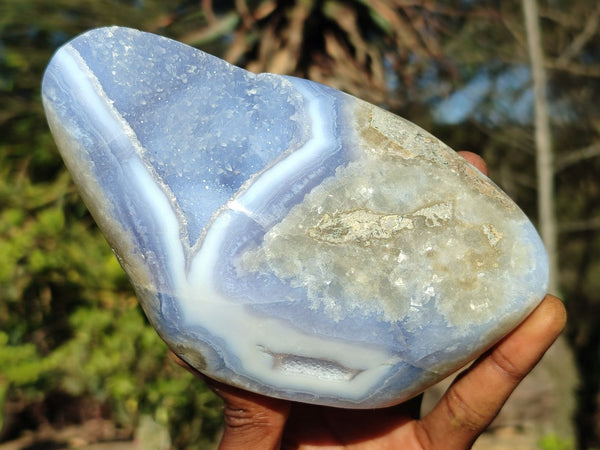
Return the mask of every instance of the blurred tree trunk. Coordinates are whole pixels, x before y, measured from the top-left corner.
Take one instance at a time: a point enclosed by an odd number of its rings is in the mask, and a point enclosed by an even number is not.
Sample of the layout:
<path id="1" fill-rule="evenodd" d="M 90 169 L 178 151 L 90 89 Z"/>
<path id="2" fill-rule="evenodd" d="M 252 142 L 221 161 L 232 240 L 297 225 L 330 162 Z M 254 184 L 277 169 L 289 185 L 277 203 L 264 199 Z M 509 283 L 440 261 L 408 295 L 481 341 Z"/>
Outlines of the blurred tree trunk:
<path id="1" fill-rule="evenodd" d="M 530 62 L 533 78 L 535 98 L 535 133 L 538 198 L 538 214 L 541 236 L 547 249 L 550 266 L 550 280 L 549 291 L 558 295 L 558 270 L 557 231 L 556 220 L 554 212 L 554 175 L 552 141 L 547 100 L 547 85 L 543 51 L 541 40 L 539 24 L 539 17 L 536 0 L 522 0 L 525 19 L 525 26 Z"/>

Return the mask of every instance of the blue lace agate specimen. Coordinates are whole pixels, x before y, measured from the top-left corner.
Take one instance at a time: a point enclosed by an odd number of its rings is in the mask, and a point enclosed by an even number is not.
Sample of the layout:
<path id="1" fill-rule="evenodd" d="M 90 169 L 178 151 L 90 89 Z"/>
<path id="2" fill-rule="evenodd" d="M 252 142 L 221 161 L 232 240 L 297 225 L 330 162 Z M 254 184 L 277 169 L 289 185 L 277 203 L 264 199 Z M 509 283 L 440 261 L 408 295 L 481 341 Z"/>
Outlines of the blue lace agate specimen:
<path id="1" fill-rule="evenodd" d="M 409 122 L 355 98 L 314 82 L 285 76 L 249 73 L 207 54 L 172 40 L 130 29 L 113 27 L 90 31 L 62 47 L 49 64 L 43 83 L 43 99 L 50 127 L 66 163 L 92 213 L 133 284 L 151 324 L 178 355 L 203 373 L 229 384 L 271 396 L 340 407 L 367 408 L 393 405 L 415 395 L 484 351 L 523 320 L 541 300 L 547 287 L 548 267 L 544 249 L 533 226 L 513 202 L 491 182 L 436 138 Z"/>

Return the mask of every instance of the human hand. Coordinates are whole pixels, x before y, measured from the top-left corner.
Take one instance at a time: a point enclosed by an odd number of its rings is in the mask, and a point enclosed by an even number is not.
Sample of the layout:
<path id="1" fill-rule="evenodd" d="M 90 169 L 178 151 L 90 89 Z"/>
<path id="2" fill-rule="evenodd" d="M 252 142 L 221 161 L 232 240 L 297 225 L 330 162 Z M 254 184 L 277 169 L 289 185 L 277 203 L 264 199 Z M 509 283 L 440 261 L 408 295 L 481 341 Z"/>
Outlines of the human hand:
<path id="1" fill-rule="evenodd" d="M 199 373 L 172 353 L 172 358 L 180 365 L 204 380 L 224 401 L 225 429 L 219 448 L 223 450 L 233 449 L 258 450 L 282 448 L 307 449 L 315 448 L 398 449 L 468 449 L 494 418 L 517 385 L 531 371 L 565 326 L 566 312 L 560 300 L 549 294 L 534 311 L 517 328 L 484 354 L 457 378 L 433 410 L 423 418 L 419 418 L 420 397 L 393 407 L 370 410 L 353 410 L 303 404 L 264 396 L 238 389 L 210 379 Z M 473 153 L 461 152 L 462 156 L 486 174 L 485 162 Z"/>

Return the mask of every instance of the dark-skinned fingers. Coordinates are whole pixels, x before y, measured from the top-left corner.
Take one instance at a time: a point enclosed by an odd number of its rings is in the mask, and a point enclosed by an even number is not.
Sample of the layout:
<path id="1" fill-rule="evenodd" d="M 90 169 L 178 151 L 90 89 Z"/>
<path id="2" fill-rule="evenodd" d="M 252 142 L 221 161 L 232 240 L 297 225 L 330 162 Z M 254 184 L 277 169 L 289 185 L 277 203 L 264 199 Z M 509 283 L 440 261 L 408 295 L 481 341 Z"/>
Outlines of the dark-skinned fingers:
<path id="1" fill-rule="evenodd" d="M 169 352 L 169 357 L 176 363 L 204 381 L 210 389 L 224 400 L 224 432 L 219 446 L 221 450 L 235 449 L 260 450 L 279 449 L 285 423 L 288 417 L 290 408 L 290 402 L 283 400 L 267 397 L 227 385 L 207 377 L 196 370 L 172 352 Z"/>
<path id="2" fill-rule="evenodd" d="M 426 442 L 430 449 L 468 449 L 495 417 L 512 392 L 523 378 L 530 372 L 559 335 L 566 323 L 566 313 L 561 301 L 555 297 L 547 295 L 540 305 L 534 310 L 526 320 L 462 374 L 449 389 L 432 412 L 421 420 L 418 427 L 422 442 Z"/>
<path id="3" fill-rule="evenodd" d="M 220 450 L 239 449 L 258 450 L 279 449 L 285 424 L 290 410 L 290 402 L 283 400 L 267 397 L 238 389 L 215 382 L 212 388 L 225 401 L 224 414 L 224 433 L 219 448 Z"/>

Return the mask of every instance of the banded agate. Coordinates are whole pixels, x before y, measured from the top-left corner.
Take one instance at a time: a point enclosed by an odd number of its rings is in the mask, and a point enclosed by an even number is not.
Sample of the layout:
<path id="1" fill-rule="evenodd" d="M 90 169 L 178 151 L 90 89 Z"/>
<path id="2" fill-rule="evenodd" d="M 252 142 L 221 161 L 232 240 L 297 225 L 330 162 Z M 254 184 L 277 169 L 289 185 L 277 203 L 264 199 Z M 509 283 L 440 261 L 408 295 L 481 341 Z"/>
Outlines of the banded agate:
<path id="1" fill-rule="evenodd" d="M 517 325 L 539 302 L 547 289 L 548 267 L 544 249 L 532 224 L 503 192 L 439 140 L 411 123 L 353 97 L 314 82 L 271 74 L 252 74 L 181 43 L 131 29 L 113 27 L 91 30 L 60 48 L 50 62 L 43 81 L 43 100 L 52 133 L 81 194 L 128 276 L 153 327 L 180 357 L 210 377 L 254 392 L 304 402 L 350 408 L 382 407 L 405 401 L 478 355 Z"/>

